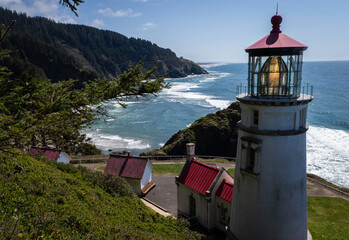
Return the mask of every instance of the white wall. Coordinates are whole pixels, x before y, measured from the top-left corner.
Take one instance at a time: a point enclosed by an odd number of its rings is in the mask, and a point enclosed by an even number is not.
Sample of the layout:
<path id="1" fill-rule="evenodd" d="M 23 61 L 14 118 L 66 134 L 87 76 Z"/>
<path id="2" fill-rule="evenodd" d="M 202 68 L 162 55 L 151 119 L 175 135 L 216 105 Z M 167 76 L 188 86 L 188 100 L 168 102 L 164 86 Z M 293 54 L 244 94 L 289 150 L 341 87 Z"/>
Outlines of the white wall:
<path id="1" fill-rule="evenodd" d="M 258 129 L 265 130 L 298 130 L 300 125 L 301 109 L 306 112 L 307 108 L 307 104 L 303 105 L 285 106 L 266 106 L 252 105 L 240 103 L 241 109 L 241 114 L 242 124 L 247 127 L 253 127 L 253 111 L 259 110 L 259 120 Z M 305 118 L 302 120 L 305 121 Z"/>
<path id="2" fill-rule="evenodd" d="M 152 181 L 152 169 L 153 167 L 150 161 L 148 160 L 144 171 L 143 176 L 141 180 L 141 188 L 142 190 L 145 186 L 147 184 Z"/>
<path id="3" fill-rule="evenodd" d="M 57 158 L 57 162 L 62 162 L 67 164 L 70 163 L 71 158 L 64 152 L 61 152 L 58 159 Z"/>
<path id="4" fill-rule="evenodd" d="M 215 225 L 217 229 L 223 232 L 226 232 L 226 224 L 229 224 L 228 221 L 230 217 L 231 207 L 231 203 L 221 198 L 217 197 L 215 197 L 216 199 L 216 207 L 215 216 L 216 222 L 215 220 Z M 223 206 L 226 210 L 226 220 L 222 222 L 221 220 L 220 222 L 220 213 L 221 209 L 219 209 Z"/>
<path id="5" fill-rule="evenodd" d="M 208 203 L 204 195 L 201 194 L 196 191 L 189 188 L 180 183 L 178 183 L 177 194 L 177 198 L 178 210 L 179 210 L 187 215 L 189 215 L 189 197 L 192 193 L 195 199 L 196 203 L 196 213 L 198 220 L 200 224 L 201 225 L 206 228 L 209 229 L 208 220 Z"/>

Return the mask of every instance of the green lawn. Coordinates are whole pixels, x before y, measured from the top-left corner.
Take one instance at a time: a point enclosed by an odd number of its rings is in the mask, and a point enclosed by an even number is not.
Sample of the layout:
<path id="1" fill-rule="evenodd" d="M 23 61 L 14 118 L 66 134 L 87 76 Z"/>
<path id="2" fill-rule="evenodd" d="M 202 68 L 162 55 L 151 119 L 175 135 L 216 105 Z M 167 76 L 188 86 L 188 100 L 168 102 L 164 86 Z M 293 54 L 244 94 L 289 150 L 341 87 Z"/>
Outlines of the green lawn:
<path id="1" fill-rule="evenodd" d="M 235 168 L 231 168 L 227 169 L 227 171 L 234 179 L 235 173 Z"/>
<path id="2" fill-rule="evenodd" d="M 99 170 L 103 170 L 104 171 L 106 167 L 107 166 L 103 166 L 96 168 Z"/>
<path id="3" fill-rule="evenodd" d="M 222 159 L 218 158 L 214 159 L 210 159 L 196 158 L 197 161 L 205 162 L 209 161 L 210 162 L 217 162 L 230 163 L 234 161 L 230 161 L 226 159 Z"/>
<path id="4" fill-rule="evenodd" d="M 322 197 L 308 196 L 307 200 L 308 210 L 308 228 L 311 233 L 314 240 L 349 240 L 349 201 L 340 198 Z"/>
<path id="5" fill-rule="evenodd" d="M 154 167 L 152 171 L 153 174 L 164 174 L 168 173 L 175 174 L 179 174 L 179 173 L 183 167 L 184 164 L 153 164 Z"/>

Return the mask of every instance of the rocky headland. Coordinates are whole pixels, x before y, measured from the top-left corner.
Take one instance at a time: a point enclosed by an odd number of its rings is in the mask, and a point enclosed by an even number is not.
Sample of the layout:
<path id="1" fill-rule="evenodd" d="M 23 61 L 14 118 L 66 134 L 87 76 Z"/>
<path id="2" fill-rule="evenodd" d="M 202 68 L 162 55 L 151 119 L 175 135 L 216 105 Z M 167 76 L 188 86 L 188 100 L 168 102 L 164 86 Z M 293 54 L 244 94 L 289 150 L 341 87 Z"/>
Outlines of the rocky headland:
<path id="1" fill-rule="evenodd" d="M 236 150 L 238 133 L 237 128 L 237 122 L 241 120 L 240 111 L 240 107 L 238 102 L 234 102 L 226 109 L 222 110 L 207 115 L 197 120 L 187 128 L 179 131 L 168 140 L 162 148 L 153 150 L 140 154 L 144 156 L 157 155 L 186 155 L 186 143 L 191 142 L 196 143 L 196 155 L 202 155 L 236 157 Z"/>

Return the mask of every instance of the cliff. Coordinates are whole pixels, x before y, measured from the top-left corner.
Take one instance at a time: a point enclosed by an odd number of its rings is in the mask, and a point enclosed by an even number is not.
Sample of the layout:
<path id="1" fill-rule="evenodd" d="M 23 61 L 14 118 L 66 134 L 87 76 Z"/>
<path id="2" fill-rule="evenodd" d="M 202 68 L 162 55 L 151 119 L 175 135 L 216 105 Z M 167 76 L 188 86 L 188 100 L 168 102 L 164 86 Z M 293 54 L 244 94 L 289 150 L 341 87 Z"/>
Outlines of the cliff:
<path id="1" fill-rule="evenodd" d="M 174 134 L 166 143 L 162 148 L 152 150 L 146 153 L 142 153 L 141 155 L 186 155 L 186 143 L 191 142 L 196 143 L 196 154 L 201 155 L 220 156 L 235 157 L 236 153 L 237 139 L 238 135 L 237 128 L 237 122 L 241 119 L 240 114 L 239 102 L 234 102 L 226 109 L 222 110 L 207 115 L 197 120 L 189 127 Z"/>

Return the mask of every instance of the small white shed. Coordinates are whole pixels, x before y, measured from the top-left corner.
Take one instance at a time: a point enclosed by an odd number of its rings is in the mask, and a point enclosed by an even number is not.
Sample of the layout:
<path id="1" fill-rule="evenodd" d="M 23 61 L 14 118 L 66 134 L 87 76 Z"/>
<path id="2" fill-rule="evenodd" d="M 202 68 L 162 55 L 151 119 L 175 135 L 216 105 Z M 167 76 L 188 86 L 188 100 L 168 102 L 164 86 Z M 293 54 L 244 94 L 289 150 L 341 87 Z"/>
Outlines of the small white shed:
<path id="1" fill-rule="evenodd" d="M 117 176 L 124 177 L 128 182 L 134 189 L 136 193 L 140 196 L 146 195 L 155 185 L 152 181 L 152 170 L 153 166 L 150 160 L 146 158 L 140 157 L 135 157 L 130 155 L 130 152 L 124 152 L 127 154 L 111 154 L 106 167 L 104 173 L 109 173 L 113 174 Z"/>

